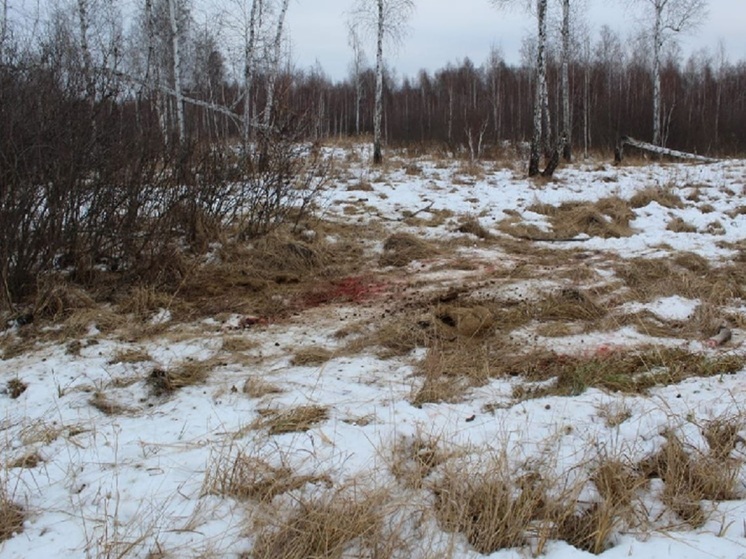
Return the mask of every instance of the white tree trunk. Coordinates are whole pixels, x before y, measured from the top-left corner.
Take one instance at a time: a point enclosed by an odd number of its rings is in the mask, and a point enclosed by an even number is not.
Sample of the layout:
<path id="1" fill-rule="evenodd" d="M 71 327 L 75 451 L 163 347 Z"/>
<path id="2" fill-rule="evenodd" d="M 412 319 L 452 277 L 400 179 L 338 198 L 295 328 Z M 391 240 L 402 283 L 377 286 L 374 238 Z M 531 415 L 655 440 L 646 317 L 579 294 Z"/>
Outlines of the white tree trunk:
<path id="1" fill-rule="evenodd" d="M 89 8 L 88 0 L 77 0 L 79 31 L 79 36 L 83 68 L 82 68 L 86 84 L 86 97 L 89 103 L 93 103 L 95 98 L 95 83 L 93 77 L 93 68 L 92 57 L 88 41 L 89 29 L 90 25 L 88 8 Z"/>
<path id="2" fill-rule="evenodd" d="M 181 60 L 179 40 L 179 30 L 175 5 L 177 0 L 168 0 L 169 15 L 172 46 L 172 56 L 173 88 L 175 91 L 176 113 L 178 128 L 178 135 L 180 144 L 184 145 L 186 141 L 186 132 L 183 97 L 181 78 Z"/>
<path id="3" fill-rule="evenodd" d="M 653 32 L 653 116 L 653 135 L 652 144 L 661 146 L 661 62 L 661 52 L 663 44 L 662 11 L 666 4 L 666 0 L 655 0 L 653 5 L 655 13 Z"/>
<path id="4" fill-rule="evenodd" d="M 563 156 L 566 161 L 572 161 L 570 98 L 569 71 L 570 49 L 570 0 L 562 0 L 562 29 L 561 33 L 562 37 L 562 109 L 562 133 L 566 139 Z"/>
<path id="5" fill-rule="evenodd" d="M 242 133 L 244 151 L 248 150 L 251 133 L 251 91 L 253 82 L 255 63 L 256 40 L 258 15 L 261 10 L 262 0 L 253 0 L 250 14 L 249 27 L 244 38 L 245 42 L 244 49 L 244 79 Z"/>
<path id="6" fill-rule="evenodd" d="M 382 163 L 382 132 L 383 96 L 383 43 L 385 27 L 384 8 L 384 0 L 377 0 L 378 17 L 377 30 L 376 78 L 374 119 L 374 164 L 378 164 Z"/>
<path id="7" fill-rule="evenodd" d="M 529 168 L 528 173 L 530 177 L 538 174 L 544 135 L 542 123 L 547 122 L 543 119 L 544 109 L 547 102 L 546 73 L 546 22 L 547 0 L 537 0 L 537 15 L 538 37 L 536 67 L 537 77 L 533 115 L 533 131 L 530 152 Z"/>
<path id="8" fill-rule="evenodd" d="M 283 0 L 282 5 L 277 24 L 277 27 L 272 49 L 272 59 L 270 62 L 270 67 L 267 81 L 266 104 L 263 119 L 264 128 L 268 130 L 271 124 L 276 78 L 279 72 L 279 68 L 281 57 L 281 48 L 284 23 L 289 3 L 289 0 Z"/>
<path id="9" fill-rule="evenodd" d="M 4 60 L 3 59 L 3 55 L 5 43 L 7 35 L 8 25 L 7 19 L 8 7 L 7 0 L 2 0 L 2 5 L 0 11 L 0 61 Z"/>

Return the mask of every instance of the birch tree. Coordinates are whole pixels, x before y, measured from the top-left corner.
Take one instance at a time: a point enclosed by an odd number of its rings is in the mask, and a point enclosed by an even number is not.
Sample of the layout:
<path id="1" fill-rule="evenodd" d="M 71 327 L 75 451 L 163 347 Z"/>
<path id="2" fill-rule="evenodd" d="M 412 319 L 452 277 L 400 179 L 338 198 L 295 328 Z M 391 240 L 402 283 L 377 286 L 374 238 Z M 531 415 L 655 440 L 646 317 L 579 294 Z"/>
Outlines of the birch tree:
<path id="1" fill-rule="evenodd" d="M 285 18 L 288 8 L 289 0 L 282 0 L 276 26 L 276 31 L 273 42 L 271 46 L 271 52 L 268 57 L 269 61 L 269 66 L 267 78 L 266 102 L 263 117 L 263 126 L 265 130 L 270 128 L 271 124 L 276 79 L 279 69 L 281 58 L 281 50 Z"/>
<path id="2" fill-rule="evenodd" d="M 348 41 L 353 53 L 353 58 L 350 66 L 355 90 L 355 131 L 356 135 L 360 136 L 360 118 L 361 106 L 363 98 L 363 82 L 362 77 L 363 71 L 366 65 L 366 59 L 359 32 L 353 23 L 348 21 Z"/>
<path id="3" fill-rule="evenodd" d="M 653 95 L 653 145 L 662 146 L 662 124 L 663 120 L 661 98 L 661 59 L 663 48 L 667 42 L 672 41 L 676 34 L 693 30 L 701 24 L 707 13 L 708 0 L 632 0 L 644 6 L 646 13 L 652 23 L 652 27 L 649 31 L 651 36 L 653 56 L 652 67 Z"/>
<path id="4" fill-rule="evenodd" d="M 176 112 L 178 128 L 179 143 L 183 146 L 186 141 L 186 131 L 182 82 L 181 78 L 182 64 L 179 36 L 180 32 L 176 8 L 176 0 L 167 0 L 168 4 L 169 18 L 172 48 L 171 59 L 173 78 L 173 88 L 175 92 Z"/>
<path id="5" fill-rule="evenodd" d="M 570 0 L 562 0 L 562 23 L 561 28 L 562 50 L 562 65 L 561 70 L 562 92 L 562 127 L 561 134 L 565 139 L 564 144 L 563 157 L 568 162 L 572 160 L 570 97 L 569 70 L 569 65 L 571 53 L 570 40 L 571 35 L 570 24 Z"/>
<path id="6" fill-rule="evenodd" d="M 374 34 L 376 39 L 376 64 L 375 73 L 376 77 L 375 90 L 374 123 L 374 153 L 373 162 L 377 165 L 382 163 L 382 131 L 383 97 L 384 44 L 387 39 L 392 43 L 398 45 L 404 37 L 406 29 L 406 23 L 413 12 L 415 7 L 414 0 L 357 0 L 352 12 L 353 22 L 362 26 L 365 30 Z"/>
<path id="7" fill-rule="evenodd" d="M 535 176 L 539 174 L 539 167 L 541 160 L 542 150 L 547 148 L 551 136 L 548 97 L 546 52 L 547 40 L 547 13 L 548 5 L 547 0 L 536 0 L 534 5 L 537 27 L 536 58 L 535 71 L 536 75 L 535 94 L 534 98 L 532 136 L 530 150 L 528 176 Z M 510 0 L 490 0 L 493 5 L 499 8 L 523 4 L 530 7 L 530 3 Z"/>

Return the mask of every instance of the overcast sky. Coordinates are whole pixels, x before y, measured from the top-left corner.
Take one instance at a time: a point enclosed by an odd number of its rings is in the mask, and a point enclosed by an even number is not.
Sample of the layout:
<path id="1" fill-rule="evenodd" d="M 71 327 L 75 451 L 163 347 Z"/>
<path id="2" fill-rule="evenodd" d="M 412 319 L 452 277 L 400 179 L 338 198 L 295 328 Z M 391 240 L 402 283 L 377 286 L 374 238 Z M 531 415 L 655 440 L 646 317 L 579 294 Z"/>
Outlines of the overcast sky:
<path id="1" fill-rule="evenodd" d="M 468 56 L 478 67 L 486 60 L 492 45 L 500 47 L 508 64 L 520 63 L 520 47 L 523 36 L 533 31 L 535 24 L 528 14 L 518 11 L 507 12 L 494 9 L 487 0 L 415 0 L 417 7 L 409 25 L 409 34 L 396 54 L 387 58 L 400 76 L 415 76 L 422 67 L 432 71 L 443 67 L 449 62 L 459 62 Z M 347 75 L 351 57 L 344 23 L 353 0 L 291 0 L 287 21 L 291 35 L 294 63 L 301 68 L 311 67 L 318 61 L 330 77 L 340 80 Z M 685 56 L 702 47 L 715 51 L 719 40 L 723 39 L 731 61 L 746 60 L 746 0 L 709 0 L 709 16 L 694 34 L 678 36 Z M 595 39 L 598 29 L 605 24 L 620 32 L 625 39 L 639 23 L 640 7 L 625 11 L 626 0 L 584 0 L 587 8 L 584 12 Z M 369 63 L 374 61 L 374 45 L 369 41 L 365 48 Z"/>

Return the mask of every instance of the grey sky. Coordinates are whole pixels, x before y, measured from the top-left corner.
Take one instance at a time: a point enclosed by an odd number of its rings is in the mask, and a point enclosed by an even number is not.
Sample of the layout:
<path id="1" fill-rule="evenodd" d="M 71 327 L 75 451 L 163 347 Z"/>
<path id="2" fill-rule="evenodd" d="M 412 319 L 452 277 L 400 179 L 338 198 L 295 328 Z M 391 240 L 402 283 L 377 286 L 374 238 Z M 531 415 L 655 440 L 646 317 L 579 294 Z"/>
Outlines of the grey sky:
<path id="1" fill-rule="evenodd" d="M 519 63 L 521 39 L 533 29 L 533 21 L 528 14 L 518 11 L 499 11 L 493 8 L 487 0 L 416 0 L 417 8 L 410 22 L 410 33 L 396 54 L 388 59 L 400 76 L 415 76 L 422 67 L 432 71 L 451 62 L 460 62 L 466 55 L 478 66 L 486 60 L 492 45 L 500 46 L 508 63 Z M 294 63 L 301 68 L 308 68 L 318 61 L 331 78 L 340 79 L 347 75 L 350 59 L 345 20 L 353 0 L 292 0 L 288 14 L 288 22 L 292 40 Z M 685 56 L 702 47 L 715 51 L 719 40 L 724 40 L 730 61 L 746 60 L 746 0 L 709 0 L 709 17 L 694 34 L 678 36 Z M 625 10 L 625 0 L 586 0 L 585 14 L 594 37 L 601 26 L 606 23 L 625 37 L 638 25 L 632 10 Z M 365 44 L 369 63 L 374 59 L 373 44 Z"/>

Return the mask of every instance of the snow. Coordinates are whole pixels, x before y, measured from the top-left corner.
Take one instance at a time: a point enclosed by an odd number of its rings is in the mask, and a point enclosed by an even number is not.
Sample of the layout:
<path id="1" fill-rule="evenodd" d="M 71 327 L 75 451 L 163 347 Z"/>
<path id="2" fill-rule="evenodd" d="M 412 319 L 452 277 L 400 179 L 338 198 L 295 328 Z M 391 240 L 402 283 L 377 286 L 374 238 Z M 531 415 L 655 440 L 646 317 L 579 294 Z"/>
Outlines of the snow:
<path id="1" fill-rule="evenodd" d="M 44 344 L 32 351 L 0 361 L 0 387 L 15 378 L 29 387 L 15 399 L 0 393 L 0 446 L 5 464 L 35 452 L 42 458 L 37 467 L 3 469 L 0 484 L 28 512 L 23 531 L 0 544 L 0 559 L 32 559 L 96 557 L 240 557 L 253 547 L 251 505 L 204 491 L 206 475 L 218 460 L 240 450 L 271 463 L 290 467 L 297 475 L 328 476 L 336 486 L 355 483 L 394 488 L 397 483 L 390 470 L 391 450 L 400 439 L 427 435 L 460 450 L 465 464 L 505 450 L 516 469 L 538 458 L 550 461 L 559 474 L 582 471 L 602 450 L 640 459 L 659 449 L 672 429 L 694 446 L 706 445 L 697 427 L 712 419 L 742 412 L 746 403 L 746 371 L 654 387 L 648 394 L 622 395 L 591 388 L 574 397 L 551 396 L 514 402 L 511 391 L 521 379 L 491 379 L 457 402 L 415 405 L 408 402 L 422 381 L 412 373 L 414 364 L 425 355 L 422 349 L 400 358 L 382 359 L 367 351 L 356 355 L 338 354 L 321 366 L 293 366 L 291 348 L 315 346 L 342 348 L 333 333 L 353 313 L 375 322 L 376 310 L 339 307 L 322 313 L 311 310 L 282 322 L 238 331 L 255 345 L 243 352 L 246 362 L 220 362 L 222 335 L 239 328 L 241 316 L 190 325 L 176 337 L 166 332 L 134 345 L 151 356 L 145 362 L 114 362 L 112 357 L 132 344 L 89 329 L 78 355 L 68 353 L 64 344 Z M 603 264 L 604 258 L 664 257 L 681 250 L 696 253 L 715 263 L 725 263 L 737 254 L 736 244 L 746 241 L 746 215 L 731 212 L 741 206 L 746 161 L 734 160 L 706 165 L 653 164 L 635 167 L 577 163 L 560 169 L 550 184 L 530 182 L 517 170 L 487 165 L 483 176 L 467 177 L 456 163 L 420 160 L 421 173 L 411 175 L 393 165 L 387 172 L 353 169 L 350 185 L 365 179 L 373 185 L 374 192 L 349 191 L 343 180 L 327 192 L 326 215 L 345 220 L 344 203 L 375 208 L 362 216 L 363 222 L 378 223 L 384 215 L 386 227 L 415 231 L 414 227 L 394 220 L 433 203 L 430 213 L 449 210 L 454 217 L 426 230 L 430 238 L 453 238 L 457 217 L 470 214 L 493 231 L 508 211 L 548 232 L 547 217 L 527 209 L 537 203 L 557 205 L 567 201 L 594 201 L 611 195 L 627 199 L 652 184 L 673 188 L 686 200 L 698 190 L 700 199 L 673 210 L 654 202 L 635 211 L 632 236 L 618 239 L 587 238 L 582 244 L 602 280 L 614 277 Z M 713 514 L 705 525 L 694 530 L 686 526 L 615 532 L 603 559 L 720 558 L 746 557 L 746 500 L 712 504 Z M 602 347 L 635 347 L 652 341 L 628 325 L 615 330 L 550 338 L 533 335 L 531 343 L 562 353 L 580 353 Z M 144 380 L 153 369 L 216 358 L 218 363 L 206 383 L 188 386 L 167 397 L 153 397 Z M 423 512 L 421 550 L 416 543 L 402 557 L 450 556 L 459 559 L 481 557 L 461 535 L 446 533 Z M 304 432 L 270 435 L 260 426 L 263 411 L 291 409 L 303 405 L 329 406 L 329 418 Z M 649 311 L 662 320 L 687 321 L 702 302 L 677 295 L 623 305 L 625 312 Z M 504 301 L 521 301 L 553 286 L 546 280 L 528 279 L 500 287 Z M 502 248 L 479 246 L 462 250 L 476 262 L 508 269 L 513 265 Z M 407 273 L 433 283 L 459 282 L 473 272 L 435 271 L 426 263 L 413 264 Z M 593 556 L 562 541 L 551 541 L 543 553 L 549 559 L 575 559 Z M 251 399 L 241 388 L 249 377 L 272 383 L 282 391 Z M 107 415 L 90 404 L 97 391 L 124 407 L 124 412 Z M 665 228 L 672 217 L 680 217 L 698 229 L 696 233 L 673 233 Z M 630 418 L 612 427 L 602 418 L 606 411 L 625 408 Z M 178 329 L 168 310 L 160 309 L 150 324 Z M 529 549 L 499 550 L 488 557 L 502 559 L 531 556 Z M 695 346 L 714 355 L 695 342 L 656 339 L 657 345 Z M 537 243 L 557 251 L 579 248 L 563 243 Z M 427 507 L 424 493 L 406 506 Z M 304 491 L 326 491 L 324 483 L 310 484 Z M 723 225 L 718 233 L 706 232 L 714 221 Z M 738 346 L 721 350 L 741 355 Z M 742 301 L 731 310 L 743 315 Z M 734 453 L 744 459 L 742 445 Z M 649 496 L 651 508 L 660 503 Z"/>

